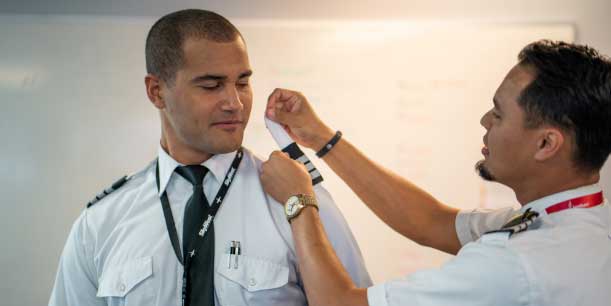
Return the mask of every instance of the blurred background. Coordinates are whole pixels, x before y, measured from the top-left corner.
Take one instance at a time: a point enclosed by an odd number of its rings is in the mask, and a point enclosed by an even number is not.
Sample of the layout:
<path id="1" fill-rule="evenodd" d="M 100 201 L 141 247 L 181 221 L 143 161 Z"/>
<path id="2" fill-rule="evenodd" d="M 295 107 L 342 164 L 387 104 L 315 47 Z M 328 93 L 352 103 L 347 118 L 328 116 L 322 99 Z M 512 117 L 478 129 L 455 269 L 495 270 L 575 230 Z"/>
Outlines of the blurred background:
<path id="1" fill-rule="evenodd" d="M 373 159 L 416 182 L 448 204 L 462 208 L 516 206 L 512 192 L 496 184 L 482 182 L 471 169 L 478 159 L 484 130 L 479 125 L 479 117 L 492 106 L 491 97 L 507 71 L 515 64 L 518 51 L 527 43 L 545 38 L 587 43 L 607 55 L 611 54 L 610 0 L 418 1 L 409 0 L 345 1 L 163 1 L 159 0 L 97 1 L 90 0 L 0 1 L 0 194 L 1 198 L 0 237 L 3 248 L 0 257 L 0 305 L 46 305 L 53 283 L 58 261 L 71 225 L 90 199 L 122 175 L 138 171 L 155 158 L 159 136 L 158 115 L 144 94 L 144 39 L 152 23 L 162 15 L 185 8 L 200 8 L 216 11 L 234 22 L 246 39 L 253 71 L 254 105 L 244 145 L 263 158 L 276 147 L 263 126 L 262 114 L 267 95 L 275 86 L 301 90 L 313 102 L 320 115 Z M 438 266 L 450 257 L 407 241 L 382 224 L 312 152 L 307 152 L 326 178 L 325 186 L 330 190 L 356 236 L 375 283 L 419 269 Z M 611 167 L 607 162 L 600 182 L 604 189 L 611 191 Z"/>

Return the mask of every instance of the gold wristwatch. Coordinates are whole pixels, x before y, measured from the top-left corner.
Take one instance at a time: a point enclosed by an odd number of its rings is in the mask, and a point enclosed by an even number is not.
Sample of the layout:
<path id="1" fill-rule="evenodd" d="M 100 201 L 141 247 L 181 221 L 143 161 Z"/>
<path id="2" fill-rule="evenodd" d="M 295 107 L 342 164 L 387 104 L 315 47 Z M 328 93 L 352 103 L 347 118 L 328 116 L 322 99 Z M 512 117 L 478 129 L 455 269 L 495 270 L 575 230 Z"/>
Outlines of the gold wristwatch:
<path id="1" fill-rule="evenodd" d="M 315 198 L 309 195 L 303 194 L 298 194 L 290 197 L 286 202 L 284 206 L 287 219 L 290 222 L 296 217 L 300 214 L 303 209 L 308 206 L 312 206 L 318 210 L 318 206 Z"/>

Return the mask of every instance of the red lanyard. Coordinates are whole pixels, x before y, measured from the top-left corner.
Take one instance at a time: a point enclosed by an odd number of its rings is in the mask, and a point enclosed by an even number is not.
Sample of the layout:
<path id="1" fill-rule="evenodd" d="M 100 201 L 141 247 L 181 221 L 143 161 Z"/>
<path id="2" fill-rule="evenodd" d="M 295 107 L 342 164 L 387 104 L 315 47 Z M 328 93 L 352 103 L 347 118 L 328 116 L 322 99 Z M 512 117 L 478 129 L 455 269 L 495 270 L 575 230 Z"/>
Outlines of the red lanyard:
<path id="1" fill-rule="evenodd" d="M 555 204 L 546 208 L 547 214 L 552 214 L 564 210 L 574 208 L 589 208 L 597 206 L 603 203 L 603 195 L 602 191 L 597 193 L 575 198 Z"/>

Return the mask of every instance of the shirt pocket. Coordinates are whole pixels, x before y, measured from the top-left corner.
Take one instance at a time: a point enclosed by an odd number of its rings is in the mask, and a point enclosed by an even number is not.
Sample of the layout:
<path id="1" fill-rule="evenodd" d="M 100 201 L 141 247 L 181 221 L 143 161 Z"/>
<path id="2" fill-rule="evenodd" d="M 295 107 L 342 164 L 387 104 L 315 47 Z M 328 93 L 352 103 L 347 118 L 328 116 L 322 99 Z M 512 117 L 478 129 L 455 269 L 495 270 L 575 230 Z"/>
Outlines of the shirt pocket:
<path id="1" fill-rule="evenodd" d="M 282 301 L 285 297 L 285 287 L 288 283 L 289 279 L 289 267 L 285 264 L 277 263 L 266 259 L 250 257 L 242 255 L 238 256 L 238 268 L 235 268 L 235 254 L 231 258 L 231 268 L 228 267 L 229 255 L 225 253 L 216 271 L 219 276 L 215 278 L 215 285 L 219 302 L 223 305 L 231 305 L 274 304 L 275 301 Z"/>
<path id="2" fill-rule="evenodd" d="M 142 257 L 144 258 L 133 259 L 126 262 L 108 267 L 103 273 L 100 279 L 97 297 L 103 298 L 107 301 L 108 305 L 153 305 L 154 299 L 154 292 L 151 279 L 153 274 L 153 270 L 152 257 Z"/>

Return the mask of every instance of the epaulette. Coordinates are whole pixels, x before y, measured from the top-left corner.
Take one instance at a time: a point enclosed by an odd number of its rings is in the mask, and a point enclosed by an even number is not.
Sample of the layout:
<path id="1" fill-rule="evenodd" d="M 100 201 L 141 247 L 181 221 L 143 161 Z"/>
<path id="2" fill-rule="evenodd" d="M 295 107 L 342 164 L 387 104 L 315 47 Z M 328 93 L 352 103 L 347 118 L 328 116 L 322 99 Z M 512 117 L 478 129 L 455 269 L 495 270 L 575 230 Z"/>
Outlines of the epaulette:
<path id="1" fill-rule="evenodd" d="M 121 178 L 114 183 L 108 188 L 104 190 L 93 199 L 87 203 L 87 209 L 108 195 L 117 190 L 122 186 L 128 181 L 132 178 L 131 177 L 126 175 Z"/>
<path id="2" fill-rule="evenodd" d="M 508 221 L 501 229 L 487 232 L 484 234 L 499 233 L 504 232 L 509 234 L 509 236 L 527 230 L 530 225 L 539 217 L 539 212 L 533 211 L 529 208 L 522 214 L 515 216 Z"/>

